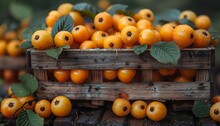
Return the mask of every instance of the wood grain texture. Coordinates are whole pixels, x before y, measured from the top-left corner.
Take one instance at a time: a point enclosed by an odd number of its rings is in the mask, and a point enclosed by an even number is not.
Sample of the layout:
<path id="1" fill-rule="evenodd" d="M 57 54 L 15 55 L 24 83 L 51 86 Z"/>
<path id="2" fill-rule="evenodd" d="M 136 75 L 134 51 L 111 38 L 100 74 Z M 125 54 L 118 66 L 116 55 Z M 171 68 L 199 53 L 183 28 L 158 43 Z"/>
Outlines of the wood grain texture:
<path id="1" fill-rule="evenodd" d="M 76 49 L 71 49 L 63 51 L 58 60 L 57 60 L 46 55 L 45 51 L 40 51 L 32 49 L 29 49 L 27 54 L 31 56 L 27 56 L 31 62 L 29 65 L 32 69 L 87 69 L 91 70 L 110 69 L 128 68 L 135 69 L 149 69 L 168 68 L 177 67 L 175 68 L 206 69 L 210 69 L 212 66 L 214 61 L 213 58 L 214 48 L 210 47 L 209 48 L 193 49 L 185 49 L 181 50 L 181 58 L 178 65 L 174 66 L 169 64 L 162 64 L 158 62 L 150 55 L 149 50 L 140 56 L 135 54 L 132 49 L 115 49 L 111 50 L 101 49 L 82 50 Z"/>
<path id="2" fill-rule="evenodd" d="M 109 110 L 106 110 L 104 114 L 102 119 L 101 120 L 99 124 L 101 126 L 126 126 L 126 117 L 119 117 L 115 115 L 114 115 L 112 111 L 108 109 Z"/>
<path id="3" fill-rule="evenodd" d="M 0 57 L 0 69 L 15 69 L 15 70 L 19 69 L 17 70 L 21 69 L 25 69 L 26 67 L 26 59 L 25 57 L 21 57 L 13 58 L 15 57 L 3 56 L 5 57 Z"/>
<path id="4" fill-rule="evenodd" d="M 86 100 L 100 100 L 113 101 L 117 98 L 119 97 L 122 92 L 128 94 L 129 101 L 130 100 L 140 100 L 138 99 L 147 100 L 205 100 L 210 98 L 210 82 L 190 82 L 186 83 L 164 82 L 159 82 L 155 83 L 151 82 L 147 83 L 141 83 L 123 84 L 119 82 L 115 82 L 109 83 L 111 82 L 99 83 L 90 83 L 79 85 L 74 84 L 70 82 L 65 83 L 51 82 L 40 82 L 39 85 L 39 89 L 37 93 L 38 98 L 43 98 L 52 99 L 57 96 L 60 95 L 64 95 L 73 100 L 75 99 Z"/>

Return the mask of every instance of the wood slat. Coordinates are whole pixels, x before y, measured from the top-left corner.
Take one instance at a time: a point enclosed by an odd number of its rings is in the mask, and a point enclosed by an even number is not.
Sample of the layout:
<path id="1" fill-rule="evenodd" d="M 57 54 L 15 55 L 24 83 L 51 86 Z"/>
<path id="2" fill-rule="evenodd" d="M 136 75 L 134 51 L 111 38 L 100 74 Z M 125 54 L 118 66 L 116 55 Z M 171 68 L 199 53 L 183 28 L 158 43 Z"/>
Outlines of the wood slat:
<path id="1" fill-rule="evenodd" d="M 104 114 L 102 119 L 101 120 L 99 124 L 101 126 L 126 126 L 126 117 L 119 117 L 115 115 L 114 115 L 112 111 L 108 109 Z"/>
<path id="2" fill-rule="evenodd" d="M 26 58 L 24 57 L 15 57 L 17 58 L 13 57 L 5 56 L 4 57 L 0 57 L 0 69 L 15 69 L 15 70 L 19 69 L 17 70 L 21 69 L 25 69 L 26 67 Z"/>
<path id="3" fill-rule="evenodd" d="M 185 114 L 172 114 L 170 120 L 172 126 L 195 126 L 194 119 L 191 115 Z"/>
<path id="4" fill-rule="evenodd" d="M 60 56 L 58 60 L 57 60 L 46 55 L 44 51 L 40 51 L 32 49 L 29 49 L 30 53 L 26 53 L 31 56 L 28 56 L 31 62 L 29 66 L 34 69 L 87 69 L 91 70 L 110 69 L 128 68 L 135 69 L 148 69 L 169 68 L 174 67 L 178 68 L 203 69 L 210 69 L 213 64 L 213 58 L 214 48 L 210 47 L 209 48 L 195 49 L 185 49 L 181 50 L 181 58 L 178 65 L 176 66 L 166 64 L 162 64 L 158 62 L 152 57 L 150 55 L 149 50 L 140 56 L 138 56 L 134 53 L 132 49 L 114 49 L 110 50 L 102 49 L 98 49 L 84 50 L 84 51 L 76 49 L 65 50 Z"/>
<path id="5" fill-rule="evenodd" d="M 117 98 L 119 97 L 122 92 L 128 94 L 129 100 L 140 100 L 138 99 L 147 100 L 205 100 L 210 98 L 210 82 L 190 82 L 186 83 L 166 82 L 157 82 L 141 83 L 123 84 L 119 82 L 94 83 L 90 83 L 79 85 L 74 84 L 70 82 L 65 83 L 51 82 L 40 82 L 39 85 L 39 89 L 37 93 L 38 98 L 43 98 L 52 99 L 57 96 L 60 95 L 64 95 L 74 100 L 74 99 L 79 100 L 77 99 L 84 100 L 100 100 L 113 101 Z"/>
<path id="6" fill-rule="evenodd" d="M 105 108 L 100 108 L 102 109 L 92 109 L 94 110 L 88 109 L 80 111 L 80 113 L 79 117 L 76 122 L 76 126 L 97 126 L 103 115 L 104 109 Z"/>
<path id="7" fill-rule="evenodd" d="M 69 115 L 65 117 L 57 117 L 54 121 L 54 125 L 52 126 L 73 126 L 73 125 L 75 121 L 76 116 L 77 118 L 78 109 L 76 108 L 72 110 L 70 114 L 71 115 Z"/>

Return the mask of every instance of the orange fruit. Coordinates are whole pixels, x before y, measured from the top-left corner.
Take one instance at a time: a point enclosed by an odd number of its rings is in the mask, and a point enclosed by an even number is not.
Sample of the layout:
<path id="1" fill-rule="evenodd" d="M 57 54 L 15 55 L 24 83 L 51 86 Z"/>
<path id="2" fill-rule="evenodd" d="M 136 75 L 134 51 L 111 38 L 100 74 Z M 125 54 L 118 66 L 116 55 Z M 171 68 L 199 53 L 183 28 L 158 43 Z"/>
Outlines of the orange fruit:
<path id="1" fill-rule="evenodd" d="M 50 33 L 46 31 L 42 30 L 39 30 L 37 31 L 32 35 L 31 40 L 32 44 L 34 48 L 39 50 L 43 50 L 53 47 L 54 43 L 53 44 L 53 39 Z"/>
<path id="2" fill-rule="evenodd" d="M 70 71 L 68 70 L 54 70 L 54 76 L 58 82 L 65 82 L 69 80 L 70 76 Z"/>
<path id="3" fill-rule="evenodd" d="M 171 76 L 175 74 L 176 73 L 176 69 L 159 69 L 159 71 L 160 75 L 165 76 Z"/>
<path id="4" fill-rule="evenodd" d="M 5 41 L 11 41 L 17 39 L 17 33 L 14 31 L 9 31 L 5 33 L 4 37 Z"/>
<path id="5" fill-rule="evenodd" d="M 7 46 L 7 54 L 12 57 L 17 57 L 21 55 L 23 51 L 22 50 L 20 47 L 20 43 L 21 44 L 19 41 L 15 40 L 14 40 L 10 42 L 9 43 Z"/>
<path id="6" fill-rule="evenodd" d="M 18 112 L 17 110 L 22 107 L 22 105 L 20 101 L 18 99 L 14 98 L 6 98 L 8 99 L 4 100 L 5 101 L 1 103 L 1 113 L 2 113 L 4 117 L 9 118 L 10 118 L 14 115 L 14 119 L 15 118 L 21 113 L 22 109 L 21 108 Z M 15 112 L 16 111 L 17 111 L 15 115 L 14 114 Z"/>
<path id="7" fill-rule="evenodd" d="M 74 21 L 74 26 L 81 25 L 85 24 L 84 23 L 84 19 L 80 13 L 76 11 L 71 11 L 69 14 L 72 18 Z"/>
<path id="8" fill-rule="evenodd" d="M 52 12 L 51 10 L 46 18 L 46 23 L 48 27 L 53 27 L 53 26 L 55 23 L 60 17 L 61 16 L 59 12 L 54 10 Z"/>
<path id="9" fill-rule="evenodd" d="M 91 38 L 94 33 L 95 33 L 97 29 L 95 27 L 93 23 L 87 23 L 84 25 L 87 30 L 88 30 L 90 37 L 88 38 Z"/>
<path id="10" fill-rule="evenodd" d="M 80 49 L 83 49 L 81 50 L 86 49 L 93 49 L 98 48 L 96 44 L 92 41 L 85 41 L 80 45 Z"/>
<path id="11" fill-rule="evenodd" d="M 153 30 L 154 29 L 153 25 L 150 21 L 145 19 L 142 19 L 138 21 L 136 25 L 136 26 L 139 31 L 140 32 L 146 29 L 150 29 Z"/>
<path id="12" fill-rule="evenodd" d="M 89 71 L 87 70 L 71 70 L 70 75 L 72 81 L 76 84 L 80 84 L 84 83 L 84 82 L 89 76 Z"/>
<path id="13" fill-rule="evenodd" d="M 63 47 L 61 46 L 69 45 L 71 47 L 73 43 L 73 38 L 72 34 L 66 31 L 61 31 L 57 33 L 54 38 L 54 42 L 57 48 L 58 47 Z"/>
<path id="14" fill-rule="evenodd" d="M 154 101 L 155 102 L 151 102 L 147 107 L 146 111 L 148 118 L 154 121 L 160 121 L 162 120 L 166 117 L 167 113 L 167 109 L 165 105 L 164 104 L 160 102 Z"/>
<path id="15" fill-rule="evenodd" d="M 214 104 L 211 106 L 210 112 L 210 116 L 214 121 L 219 122 L 220 122 L 220 102 L 218 102 Z"/>
<path id="16" fill-rule="evenodd" d="M 208 47 L 211 43 L 211 36 L 209 32 L 205 30 L 201 29 L 197 30 L 195 30 L 194 35 L 194 41 L 193 46 L 199 48 L 203 48 Z"/>
<path id="17" fill-rule="evenodd" d="M 74 41 L 79 42 L 77 43 L 81 43 L 89 39 L 90 37 L 89 31 L 87 30 L 85 26 L 79 25 L 75 27 L 74 27 L 72 31 L 72 33 Z"/>
<path id="18" fill-rule="evenodd" d="M 16 79 L 16 72 L 12 70 L 4 70 L 3 75 L 3 76 L 5 80 L 6 81 L 10 82 Z"/>
<path id="19" fill-rule="evenodd" d="M 36 102 L 34 99 L 36 99 L 33 96 L 17 97 L 21 104 L 25 106 L 23 107 L 25 110 L 33 110 L 35 106 Z M 24 103 L 28 102 L 27 104 Z M 32 100 L 34 100 L 33 102 Z M 30 102 L 31 100 L 32 102 Z M 24 104 L 25 104 L 25 105 Z"/>
<path id="20" fill-rule="evenodd" d="M 206 30 L 210 28 L 211 26 L 211 19 L 206 15 L 201 15 L 197 17 L 195 21 L 195 26 L 199 29 L 206 29 Z"/>
<path id="21" fill-rule="evenodd" d="M 156 41 L 159 42 L 162 40 L 160 32 L 159 32 L 155 30 L 152 31 L 155 33 L 156 37 Z"/>
<path id="22" fill-rule="evenodd" d="M 156 42 L 157 44 L 157 39 L 156 35 L 154 31 L 149 29 L 146 29 L 142 31 L 139 36 L 139 42 L 141 45 L 146 44 L 150 46 L 153 46 Z"/>
<path id="23" fill-rule="evenodd" d="M 136 18 L 138 19 L 136 20 L 144 19 L 149 20 L 151 22 L 155 21 L 154 20 L 154 13 L 149 9 L 143 9 L 139 11 Z"/>
<path id="24" fill-rule="evenodd" d="M 180 25 L 176 27 L 173 32 L 173 40 L 175 40 L 177 45 L 179 45 L 179 47 L 184 48 L 189 47 L 192 43 L 193 45 L 194 39 L 194 31 L 190 26 L 186 25 Z"/>
<path id="25" fill-rule="evenodd" d="M 193 81 L 183 76 L 179 76 L 175 78 L 174 82 L 191 82 Z"/>
<path id="26" fill-rule="evenodd" d="M 111 35 L 107 37 L 106 37 L 104 41 L 103 46 L 105 49 L 113 49 L 114 47 L 114 49 L 118 48 L 122 48 L 123 45 L 120 38 L 119 38 L 115 35 Z"/>
<path id="27" fill-rule="evenodd" d="M 197 17 L 197 16 L 193 11 L 189 10 L 185 10 L 184 12 L 183 10 L 179 16 L 179 19 L 186 19 L 194 23 Z"/>
<path id="28" fill-rule="evenodd" d="M 162 80 L 162 78 L 159 72 L 157 71 L 159 70 L 154 70 L 153 73 L 152 78 L 153 82 L 161 82 Z"/>
<path id="29" fill-rule="evenodd" d="M 125 16 L 126 15 L 118 14 L 114 14 L 113 17 L 113 25 L 114 29 L 119 30 L 118 25 L 118 23 L 121 18 Z"/>
<path id="30" fill-rule="evenodd" d="M 6 48 L 7 50 L 7 42 L 3 40 L 0 40 L 0 56 L 2 56 L 6 55 L 7 51 Z"/>
<path id="31" fill-rule="evenodd" d="M 126 45 L 131 46 L 136 45 L 134 44 L 138 42 L 139 33 L 138 29 L 134 26 L 127 26 L 123 28 L 121 32 L 121 38 L 122 42 Z"/>
<path id="32" fill-rule="evenodd" d="M 98 7 L 102 9 L 102 10 L 106 10 L 110 5 L 110 1 L 108 0 L 99 0 L 98 5 Z"/>
<path id="33" fill-rule="evenodd" d="M 176 25 L 168 23 L 164 25 L 160 28 L 160 32 L 162 40 L 168 42 L 173 40 L 173 32 L 176 26 Z"/>
<path id="34" fill-rule="evenodd" d="M 192 69 L 181 69 L 179 70 L 181 75 L 187 78 L 191 79 L 196 77 L 197 71 L 198 70 Z"/>
<path id="35" fill-rule="evenodd" d="M 135 76 L 136 74 L 136 70 L 130 69 L 119 69 L 117 75 L 120 81 L 124 83 L 130 83 Z"/>
<path id="36" fill-rule="evenodd" d="M 106 39 L 107 36 L 108 38 L 108 34 L 106 32 L 100 31 L 96 31 L 92 36 L 91 40 L 100 48 L 103 48 L 103 44 L 105 39 Z"/>
<path id="37" fill-rule="evenodd" d="M 118 22 L 118 30 L 121 31 L 123 31 L 121 30 L 127 26 L 131 25 L 132 26 L 136 26 L 136 22 L 132 17 L 126 16 L 124 16 L 120 18 Z"/>
<path id="38" fill-rule="evenodd" d="M 72 11 L 73 5 L 70 3 L 64 3 L 60 5 L 57 10 L 62 16 L 68 14 Z"/>
<path id="39" fill-rule="evenodd" d="M 214 104 L 218 102 L 220 102 L 220 95 L 215 96 L 213 97 L 212 102 Z"/>
<path id="40" fill-rule="evenodd" d="M 44 118 L 48 118 L 51 114 L 51 105 L 49 101 L 43 99 L 43 100 L 38 101 L 35 106 L 35 112 L 40 116 Z"/>
<path id="41" fill-rule="evenodd" d="M 146 117 L 147 116 L 146 112 L 147 104 L 143 101 L 136 101 L 132 103 L 131 108 L 131 114 L 134 118 L 138 119 L 142 119 Z"/>
<path id="42" fill-rule="evenodd" d="M 103 76 L 106 80 L 111 81 L 116 79 L 117 77 L 117 70 L 103 70 Z"/>
<path id="43" fill-rule="evenodd" d="M 14 95 L 11 89 L 11 85 L 8 89 L 8 95 L 12 98 L 16 98 L 16 95 Z"/>
<path id="44" fill-rule="evenodd" d="M 70 114 L 70 113 L 72 109 L 72 105 L 70 100 L 65 96 L 58 96 L 54 98 L 51 103 L 51 110 L 53 114 L 59 117 L 64 117 Z"/>
<path id="45" fill-rule="evenodd" d="M 99 30 L 106 31 L 112 27 L 113 25 L 113 19 L 111 15 L 106 12 L 102 12 L 98 14 L 97 14 L 94 19 L 94 23 L 95 27 Z"/>
<path id="46" fill-rule="evenodd" d="M 217 47 L 218 47 L 219 43 L 219 39 L 214 39 L 212 42 L 212 46 Z"/>
<path id="47" fill-rule="evenodd" d="M 129 101 L 121 98 L 117 98 L 114 102 L 112 106 L 112 110 L 115 115 L 120 116 L 126 116 L 130 113 L 131 109 L 131 106 Z"/>

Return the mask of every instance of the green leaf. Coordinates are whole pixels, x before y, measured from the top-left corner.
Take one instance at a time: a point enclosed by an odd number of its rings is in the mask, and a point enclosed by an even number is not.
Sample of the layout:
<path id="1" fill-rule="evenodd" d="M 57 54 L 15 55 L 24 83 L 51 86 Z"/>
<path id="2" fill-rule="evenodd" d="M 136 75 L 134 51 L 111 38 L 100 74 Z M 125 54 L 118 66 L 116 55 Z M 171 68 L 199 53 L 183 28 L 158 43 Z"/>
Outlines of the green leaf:
<path id="1" fill-rule="evenodd" d="M 16 121 L 16 125 L 19 126 L 44 126 L 44 119 L 39 116 L 39 115 L 35 113 L 31 110 L 23 110 L 19 116 L 18 117 Z"/>
<path id="2" fill-rule="evenodd" d="M 112 15 L 117 14 L 115 13 L 126 12 L 126 10 L 128 6 L 123 4 L 115 4 L 111 6 L 107 9 L 107 12 Z"/>
<path id="3" fill-rule="evenodd" d="M 207 102 L 199 101 L 193 106 L 193 112 L 196 117 L 200 117 L 200 118 L 204 117 L 208 117 L 209 115 L 211 104 Z"/>
<path id="4" fill-rule="evenodd" d="M 220 39 L 220 33 L 217 31 L 209 31 L 212 37 L 212 39 Z"/>
<path id="5" fill-rule="evenodd" d="M 178 19 L 179 23 L 184 24 L 186 24 L 190 26 L 194 29 L 196 29 L 196 25 L 195 27 L 194 23 L 187 19 L 179 19 L 179 21 Z"/>
<path id="6" fill-rule="evenodd" d="M 2 102 L 3 98 L 1 96 L 0 99 L 0 104 Z"/>
<path id="7" fill-rule="evenodd" d="M 13 17 L 17 18 L 16 19 L 21 21 L 25 19 L 29 19 L 31 18 L 33 14 L 32 10 L 28 5 L 21 3 L 16 2 L 12 2 L 9 7 L 9 10 Z"/>
<path id="8" fill-rule="evenodd" d="M 6 126 L 4 124 L 0 124 L 0 126 Z"/>
<path id="9" fill-rule="evenodd" d="M 52 33 L 51 33 L 53 37 L 54 38 L 56 34 L 60 31 L 66 31 L 71 32 L 74 26 L 74 22 L 71 16 L 69 15 L 65 15 L 61 17 L 55 22 L 55 23 L 52 29 Z"/>
<path id="10" fill-rule="evenodd" d="M 150 50 L 151 56 L 155 58 L 158 62 L 167 64 L 172 63 L 170 64 L 177 65 L 178 63 L 179 58 L 180 60 L 180 51 L 179 47 L 175 44 L 168 42 L 159 42 L 152 46 Z"/>
<path id="11" fill-rule="evenodd" d="M 59 48 L 51 48 L 46 50 L 46 54 L 51 57 L 57 59 L 58 59 L 59 55 L 62 53 L 63 49 L 68 49 L 71 47 L 68 45 L 64 46 L 63 46 Z"/>
<path id="12" fill-rule="evenodd" d="M 0 80 L 0 85 L 4 84 L 4 81 L 1 77 Z"/>
<path id="13" fill-rule="evenodd" d="M 30 42 L 32 41 L 27 41 L 23 42 L 20 46 L 20 48 L 29 48 L 33 47 L 32 43 Z"/>
<path id="14" fill-rule="evenodd" d="M 147 45 L 145 44 L 137 46 L 134 47 L 134 53 L 138 55 L 142 54 L 143 53 L 147 50 Z"/>
<path id="15" fill-rule="evenodd" d="M 180 11 L 176 9 L 170 9 L 166 11 L 161 12 L 163 13 L 158 14 L 158 15 L 157 19 L 158 17 L 157 21 L 158 19 L 160 22 L 160 20 L 169 22 L 170 21 L 178 21 L 180 13 Z"/>
<path id="16" fill-rule="evenodd" d="M 91 18 L 94 18 L 96 14 L 100 12 L 98 8 L 95 7 L 88 3 L 77 3 L 79 4 L 76 4 L 73 6 L 73 10 L 75 10 L 79 12 L 83 15 L 87 16 Z"/>
<path id="17" fill-rule="evenodd" d="M 19 84 L 13 84 L 12 87 L 12 92 L 17 96 L 22 97 L 26 96 L 31 95 L 38 89 L 38 83 L 37 79 L 32 75 L 30 74 L 23 74 L 25 75 L 21 75 L 19 78 L 19 80 L 22 82 Z"/>

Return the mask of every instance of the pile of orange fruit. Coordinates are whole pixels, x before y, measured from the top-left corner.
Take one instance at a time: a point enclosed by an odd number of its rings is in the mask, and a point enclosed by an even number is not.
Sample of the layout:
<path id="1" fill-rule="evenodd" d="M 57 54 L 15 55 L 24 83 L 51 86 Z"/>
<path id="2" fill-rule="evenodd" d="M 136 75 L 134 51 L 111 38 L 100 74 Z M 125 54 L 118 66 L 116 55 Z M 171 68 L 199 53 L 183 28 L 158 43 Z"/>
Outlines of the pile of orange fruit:
<path id="1" fill-rule="evenodd" d="M 4 79 L 5 83 L 17 82 L 17 78 L 22 75 L 28 72 L 24 70 L 19 70 L 19 71 L 7 69 L 5 70 L 0 70 L 0 78 Z"/>
<path id="2" fill-rule="evenodd" d="M 18 57 L 24 54 L 25 50 L 20 48 L 20 46 L 24 41 L 24 40 L 21 36 L 21 34 L 20 34 L 22 30 L 26 28 L 28 26 L 29 22 L 28 20 L 23 20 L 25 21 L 22 21 L 19 27 L 15 30 L 8 30 L 6 25 L 4 24 L 3 23 L 1 27 L 0 28 L 0 59 L 3 56 L 5 56 Z"/>
<path id="3" fill-rule="evenodd" d="M 210 116 L 214 121 L 219 122 L 220 122 L 220 95 L 216 95 L 218 96 L 213 97 L 212 102 L 213 104 L 210 109 Z"/>
<path id="4" fill-rule="evenodd" d="M 140 100 L 136 101 L 134 101 L 131 105 L 129 101 L 121 98 L 119 98 L 115 100 L 112 106 L 112 110 L 115 115 L 120 116 L 126 116 L 130 113 L 134 118 L 138 119 L 142 119 L 147 117 L 152 120 L 155 121 L 159 121 L 163 120 L 166 116 L 167 114 L 167 110 L 166 106 L 162 103 L 157 101 L 154 101 L 148 104 L 148 106 L 146 102 Z"/>
<path id="5" fill-rule="evenodd" d="M 44 99 L 37 101 L 34 96 L 17 97 L 17 96 L 12 93 L 11 86 L 8 90 L 8 96 L 9 94 L 10 98 L 5 98 L 1 103 L 1 107 L 0 111 L 3 115 L 4 117 L 9 118 L 13 117 L 14 118 L 18 117 L 22 110 L 33 110 L 40 116 L 44 118 L 47 118 L 53 113 L 55 116 L 62 117 L 69 115 L 72 109 L 72 104 L 70 100 L 67 97 L 63 96 L 58 96 L 54 98 L 51 102 L 45 99 Z"/>

